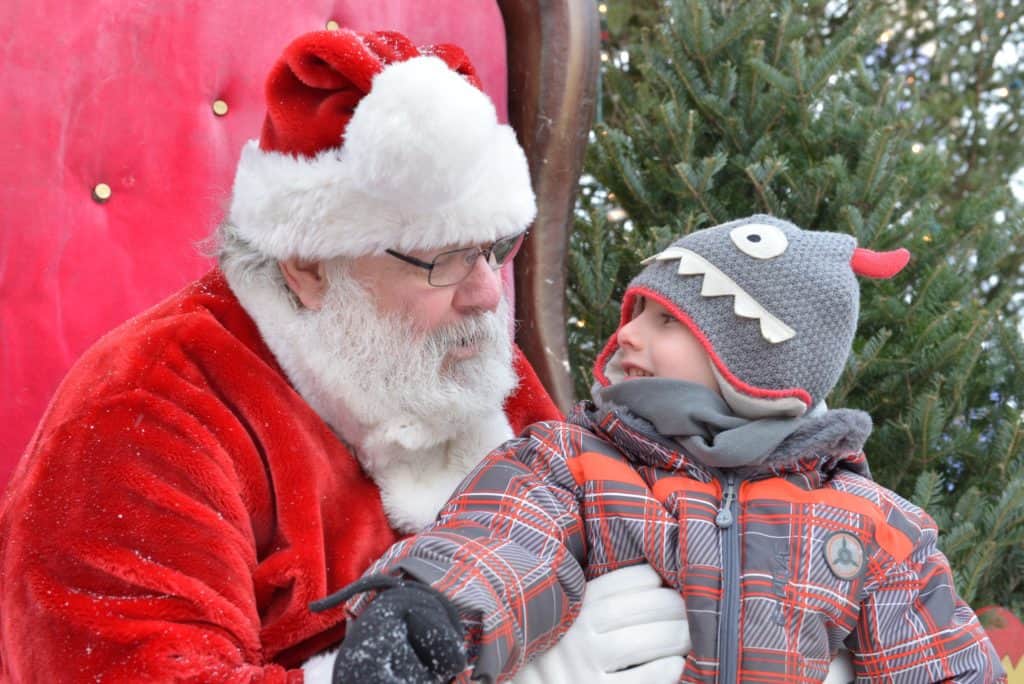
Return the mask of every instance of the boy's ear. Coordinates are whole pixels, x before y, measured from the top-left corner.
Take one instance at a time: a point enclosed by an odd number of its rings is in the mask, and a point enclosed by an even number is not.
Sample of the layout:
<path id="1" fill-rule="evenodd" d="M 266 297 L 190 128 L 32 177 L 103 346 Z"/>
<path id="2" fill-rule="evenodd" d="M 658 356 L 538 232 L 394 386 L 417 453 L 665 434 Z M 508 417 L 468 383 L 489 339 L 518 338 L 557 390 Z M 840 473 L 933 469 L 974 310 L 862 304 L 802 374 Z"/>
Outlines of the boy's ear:
<path id="1" fill-rule="evenodd" d="M 319 310 L 323 303 L 323 299 L 328 287 L 328 283 L 325 273 L 324 262 L 319 260 L 305 260 L 293 257 L 278 262 L 278 266 L 288 286 L 305 308 L 312 310 Z"/>

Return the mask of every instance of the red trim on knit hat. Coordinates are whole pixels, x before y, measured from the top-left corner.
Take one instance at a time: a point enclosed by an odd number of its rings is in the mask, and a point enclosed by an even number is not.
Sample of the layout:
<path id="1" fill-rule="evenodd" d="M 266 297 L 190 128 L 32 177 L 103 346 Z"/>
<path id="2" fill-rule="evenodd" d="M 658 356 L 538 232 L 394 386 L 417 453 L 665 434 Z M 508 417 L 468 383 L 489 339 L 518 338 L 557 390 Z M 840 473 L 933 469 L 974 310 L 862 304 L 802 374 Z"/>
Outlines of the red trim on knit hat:
<path id="1" fill-rule="evenodd" d="M 795 388 L 776 390 L 757 387 L 744 382 L 735 376 L 715 352 L 708 338 L 692 319 L 672 301 L 656 291 L 641 287 L 628 289 L 624 295 L 618 328 L 610 338 L 595 361 L 593 373 L 598 382 L 603 386 L 611 384 L 604 372 L 608 362 L 619 346 L 617 340 L 619 330 L 632 319 L 633 304 L 637 296 L 642 296 L 657 302 L 684 324 L 700 343 L 722 376 L 728 381 L 731 386 L 749 396 L 774 400 L 791 397 L 797 398 L 807 406 L 811 406 L 810 394 L 802 388 Z"/>

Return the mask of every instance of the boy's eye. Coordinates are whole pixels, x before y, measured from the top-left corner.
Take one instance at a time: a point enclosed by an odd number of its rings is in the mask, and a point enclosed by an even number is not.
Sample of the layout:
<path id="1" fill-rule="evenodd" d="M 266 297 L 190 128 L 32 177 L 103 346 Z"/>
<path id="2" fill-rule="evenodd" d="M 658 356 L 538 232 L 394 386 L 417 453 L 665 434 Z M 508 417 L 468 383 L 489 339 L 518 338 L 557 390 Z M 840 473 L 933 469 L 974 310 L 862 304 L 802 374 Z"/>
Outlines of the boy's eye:
<path id="1" fill-rule="evenodd" d="M 676 322 L 675 317 L 667 313 L 661 314 L 662 325 L 672 324 Z"/>

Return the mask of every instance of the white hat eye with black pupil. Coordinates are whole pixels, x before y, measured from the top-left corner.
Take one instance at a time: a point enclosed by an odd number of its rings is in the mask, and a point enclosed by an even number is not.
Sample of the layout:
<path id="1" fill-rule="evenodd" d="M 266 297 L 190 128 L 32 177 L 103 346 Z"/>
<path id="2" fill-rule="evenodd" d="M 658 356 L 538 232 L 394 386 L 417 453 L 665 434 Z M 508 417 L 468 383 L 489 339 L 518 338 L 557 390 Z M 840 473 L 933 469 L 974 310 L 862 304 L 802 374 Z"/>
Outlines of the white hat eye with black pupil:
<path id="1" fill-rule="evenodd" d="M 774 225 L 758 223 L 749 223 L 730 230 L 730 236 L 735 245 L 746 255 L 759 259 L 770 259 L 781 255 L 788 246 L 788 241 L 783 231 Z"/>

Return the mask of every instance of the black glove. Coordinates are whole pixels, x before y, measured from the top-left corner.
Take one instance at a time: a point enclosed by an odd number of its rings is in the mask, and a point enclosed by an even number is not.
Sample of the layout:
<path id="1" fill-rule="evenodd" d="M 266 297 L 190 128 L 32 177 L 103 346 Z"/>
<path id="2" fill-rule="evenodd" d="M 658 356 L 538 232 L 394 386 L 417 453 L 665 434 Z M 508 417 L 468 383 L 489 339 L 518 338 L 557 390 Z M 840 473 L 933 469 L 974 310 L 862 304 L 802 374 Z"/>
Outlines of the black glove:
<path id="1" fill-rule="evenodd" d="M 359 593 L 371 590 L 382 590 L 360 616 L 348 624 L 345 638 L 336 657 L 333 670 L 333 684 L 438 683 L 448 681 L 463 670 L 466 664 L 461 623 L 454 605 L 442 594 L 428 585 L 414 580 L 403 580 L 381 575 L 365 577 L 334 594 L 309 605 L 314 612 L 326 610 L 345 601 Z"/>

